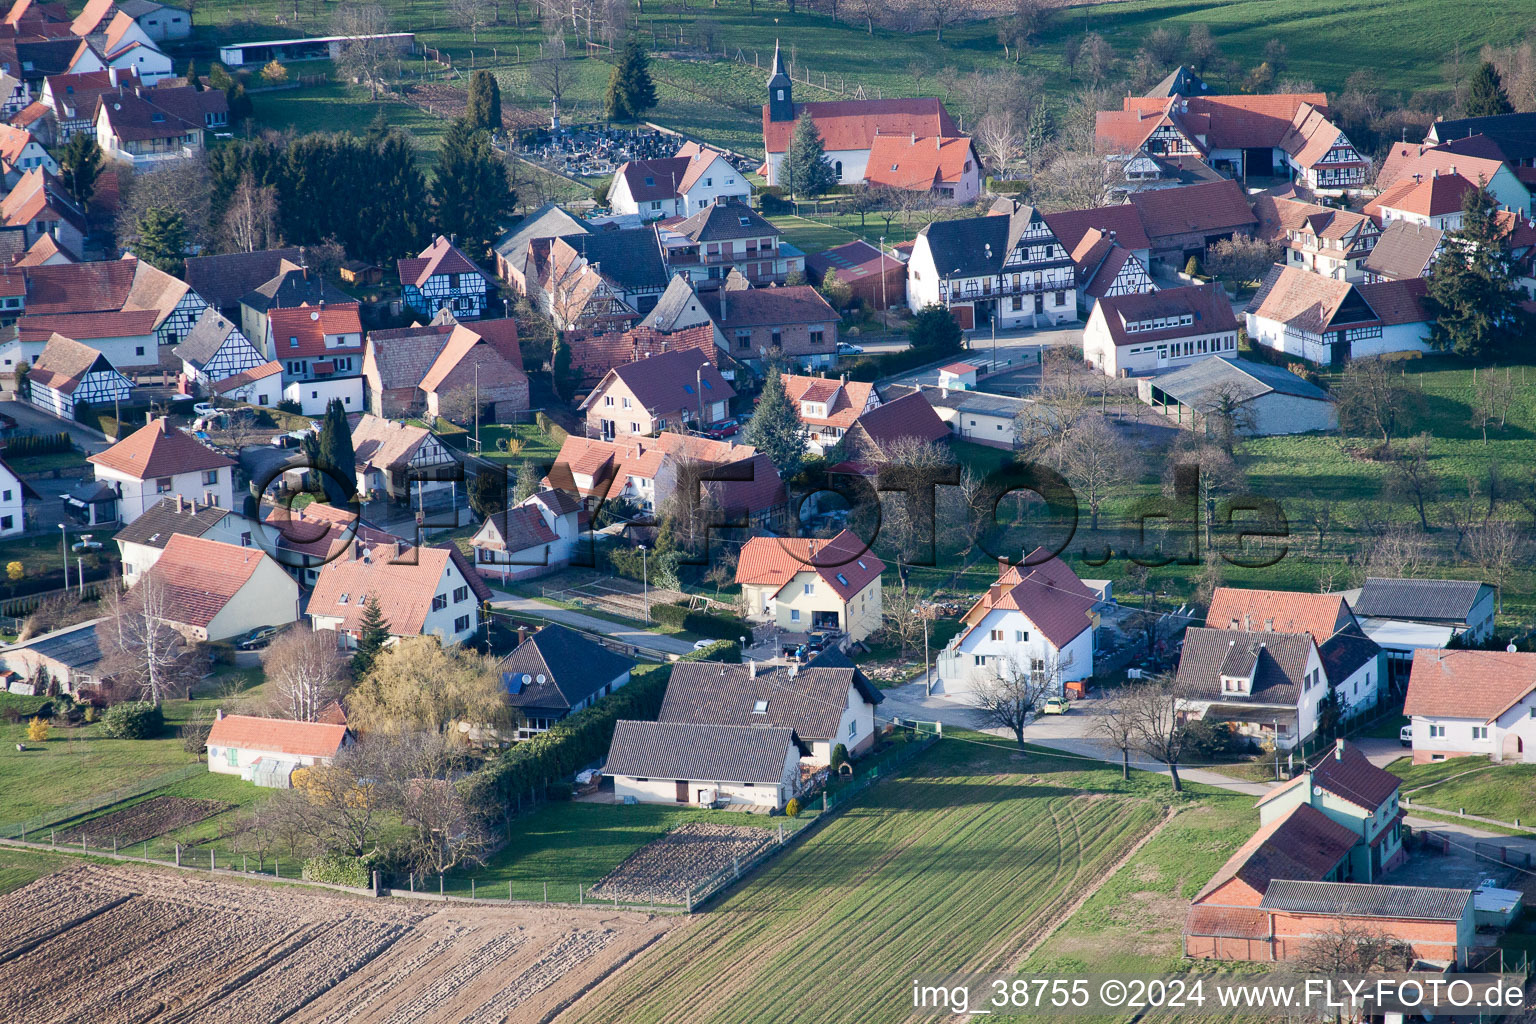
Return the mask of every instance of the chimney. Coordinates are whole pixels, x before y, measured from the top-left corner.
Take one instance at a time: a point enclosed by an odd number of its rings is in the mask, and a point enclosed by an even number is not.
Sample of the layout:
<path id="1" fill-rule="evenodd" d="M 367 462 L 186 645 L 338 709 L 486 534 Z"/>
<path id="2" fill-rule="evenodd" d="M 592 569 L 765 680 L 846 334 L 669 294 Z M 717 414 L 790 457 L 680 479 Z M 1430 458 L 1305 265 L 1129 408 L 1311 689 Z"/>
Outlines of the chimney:
<path id="1" fill-rule="evenodd" d="M 179 514 L 185 511 L 183 495 L 177 493 L 175 497 L 176 512 Z"/>
<path id="2" fill-rule="evenodd" d="M 1243 627 L 1244 631 L 1251 632 L 1252 630 L 1252 622 L 1250 614 L 1245 613 L 1243 619 Z"/>
<path id="3" fill-rule="evenodd" d="M 755 679 L 757 674 L 756 668 L 755 659 L 749 660 L 749 678 Z"/>
<path id="4" fill-rule="evenodd" d="M 1439 171 L 1436 167 L 1432 172 L 1433 179 L 1438 179 L 1439 175 Z"/>
<path id="5" fill-rule="evenodd" d="M 788 666 L 788 678 L 792 679 L 796 678 L 800 665 L 795 662 L 791 662 Z"/>
<path id="6" fill-rule="evenodd" d="M 1448 169 L 1450 175 L 1454 176 L 1457 172 L 1457 168 L 1456 165 L 1450 165 Z"/>
<path id="7" fill-rule="evenodd" d="M 109 84 L 112 86 L 119 86 L 118 70 L 116 67 L 108 67 Z"/>
<path id="8" fill-rule="evenodd" d="M 1334 757 L 1336 761 L 1342 761 L 1346 741 L 1342 738 L 1337 738 L 1334 753 Z"/>
<path id="9" fill-rule="evenodd" d="M 910 135 L 910 141 L 908 145 L 915 146 L 916 142 L 916 135 L 914 130 Z"/>
<path id="10" fill-rule="evenodd" d="M 221 707 L 220 709 L 216 709 L 216 720 L 223 720 L 224 714 Z"/>

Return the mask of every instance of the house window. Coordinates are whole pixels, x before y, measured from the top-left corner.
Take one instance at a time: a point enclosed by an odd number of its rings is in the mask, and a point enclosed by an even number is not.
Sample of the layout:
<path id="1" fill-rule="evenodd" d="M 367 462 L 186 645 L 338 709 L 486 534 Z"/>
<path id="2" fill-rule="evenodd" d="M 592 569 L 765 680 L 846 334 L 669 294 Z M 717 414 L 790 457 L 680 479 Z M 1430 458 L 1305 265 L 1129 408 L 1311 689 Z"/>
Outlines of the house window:
<path id="1" fill-rule="evenodd" d="M 604 401 L 605 406 L 611 407 L 615 404 L 613 396 L 609 395 L 610 396 L 605 396 Z"/>
<path id="2" fill-rule="evenodd" d="M 1028 631 L 1015 631 L 1016 642 L 1027 642 L 1029 638 L 1029 635 Z"/>
<path id="3" fill-rule="evenodd" d="M 1444 738 L 1446 734 L 1446 727 L 1442 725 L 1429 725 L 1429 734 L 1430 738 Z"/>
<path id="4" fill-rule="evenodd" d="M 1488 737 L 1488 728 L 1485 726 L 1472 726 L 1472 740 L 1486 740 Z"/>
<path id="5" fill-rule="evenodd" d="M 137 356 L 142 356 L 145 354 L 145 350 L 143 346 L 136 346 L 135 352 Z"/>
<path id="6" fill-rule="evenodd" d="M 823 344 L 825 339 L 825 334 L 823 329 L 818 327 L 810 330 L 810 341 L 812 345 L 819 346 Z"/>
<path id="7" fill-rule="evenodd" d="M 990 632 L 990 638 L 992 641 L 1001 642 L 1003 639 L 1003 629 L 992 629 Z"/>
<path id="8" fill-rule="evenodd" d="M 781 346 L 782 342 L 782 332 L 778 329 L 774 329 L 771 334 L 771 345 L 775 347 Z"/>
<path id="9" fill-rule="evenodd" d="M 1059 290 L 1055 292 L 1055 304 L 1058 306 L 1063 306 L 1066 302 L 1066 292 L 1063 290 Z"/>
<path id="10" fill-rule="evenodd" d="M 431 611 L 439 611 L 445 609 L 448 602 L 447 595 L 441 594 L 433 595 L 431 606 Z"/>
<path id="11" fill-rule="evenodd" d="M 803 585 L 803 593 L 806 595 L 810 595 L 814 594 L 814 583 L 807 583 Z"/>
<path id="12" fill-rule="evenodd" d="M 172 478 L 159 478 L 156 482 L 156 493 L 169 493 L 172 489 Z"/>
<path id="13" fill-rule="evenodd" d="M 791 609 L 790 614 L 790 618 L 792 622 L 796 622 L 800 621 L 800 609 Z"/>
<path id="14" fill-rule="evenodd" d="M 9 515 L 0 517 L 0 530 L 5 530 L 7 531 L 13 528 L 14 522 L 14 517 Z"/>
<path id="15" fill-rule="evenodd" d="M 456 618 L 454 624 L 454 632 L 462 632 L 470 628 L 471 620 L 471 616 L 466 614 Z"/>
<path id="16" fill-rule="evenodd" d="M 459 586 L 453 591 L 452 598 L 453 602 L 457 603 L 466 599 L 468 595 L 468 586 Z"/>
<path id="17" fill-rule="evenodd" d="M 738 331 L 736 337 L 736 342 L 738 350 L 746 350 L 750 348 L 751 337 L 750 332 L 744 331 Z"/>
<path id="18" fill-rule="evenodd" d="M 856 737 L 858 728 L 856 719 L 849 722 L 848 733 L 848 737 L 852 738 Z"/>
<path id="19" fill-rule="evenodd" d="M 238 749 L 231 747 L 225 749 L 226 762 L 229 767 L 238 767 Z"/>
<path id="20" fill-rule="evenodd" d="M 766 714 L 769 701 L 762 699 L 754 701 L 753 712 L 755 714 Z"/>
<path id="21" fill-rule="evenodd" d="M 204 472 L 202 480 L 203 484 L 208 485 L 214 485 L 218 483 L 218 469 L 212 469 Z"/>

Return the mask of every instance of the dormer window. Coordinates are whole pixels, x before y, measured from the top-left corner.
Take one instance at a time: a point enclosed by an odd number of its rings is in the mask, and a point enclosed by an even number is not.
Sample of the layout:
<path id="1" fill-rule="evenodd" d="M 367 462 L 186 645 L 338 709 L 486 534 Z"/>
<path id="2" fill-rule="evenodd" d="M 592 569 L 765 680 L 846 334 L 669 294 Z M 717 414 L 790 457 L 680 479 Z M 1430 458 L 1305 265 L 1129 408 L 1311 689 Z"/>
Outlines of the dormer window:
<path id="1" fill-rule="evenodd" d="M 290 348 L 294 348 L 298 347 L 298 340 L 297 336 L 290 336 Z"/>
<path id="2" fill-rule="evenodd" d="M 1246 677 L 1236 677 L 1223 675 L 1221 678 L 1222 682 L 1222 692 L 1236 694 L 1251 694 L 1251 679 Z"/>
<path id="3" fill-rule="evenodd" d="M 645 185 L 650 186 L 654 186 L 655 182 L 654 177 L 648 176 L 644 179 Z"/>

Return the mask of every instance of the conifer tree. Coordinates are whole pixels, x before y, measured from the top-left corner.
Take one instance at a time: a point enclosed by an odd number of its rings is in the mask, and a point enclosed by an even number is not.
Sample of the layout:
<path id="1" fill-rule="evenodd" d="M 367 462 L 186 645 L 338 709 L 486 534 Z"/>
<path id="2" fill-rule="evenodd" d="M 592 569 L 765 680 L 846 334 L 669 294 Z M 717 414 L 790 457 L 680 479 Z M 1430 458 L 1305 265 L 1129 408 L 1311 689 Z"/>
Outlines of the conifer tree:
<path id="1" fill-rule="evenodd" d="M 60 177 L 71 196 L 82 208 L 87 206 L 95 191 L 95 185 L 102 161 L 101 151 L 94 137 L 84 132 L 75 132 L 59 154 Z"/>
<path id="2" fill-rule="evenodd" d="M 473 72 L 469 83 L 466 118 L 473 126 L 490 131 L 499 130 L 502 126 L 501 99 L 498 82 L 490 71 L 481 69 Z"/>
<path id="3" fill-rule="evenodd" d="M 786 481 L 798 474 L 804 463 L 807 449 L 806 441 L 796 409 L 788 397 L 779 372 L 776 368 L 770 368 L 759 403 L 746 428 L 747 441 L 766 455 L 779 471 L 781 477 Z"/>
<path id="4" fill-rule="evenodd" d="M 440 150 L 433 190 L 436 206 L 436 225 L 438 233 L 455 238 L 459 246 L 474 259 L 483 258 L 499 231 L 501 220 L 515 207 L 516 195 L 511 188 L 506 164 L 492 147 L 487 132 L 473 127 L 465 117 L 454 122 L 445 134 Z"/>
<path id="5" fill-rule="evenodd" d="M 352 662 L 354 677 L 361 678 L 369 671 L 378 655 L 388 642 L 390 634 L 379 603 L 376 597 L 370 593 L 365 601 L 362 616 L 359 623 L 359 634 Z"/>
<path id="6" fill-rule="evenodd" d="M 327 407 L 318 440 L 318 457 L 322 483 L 328 503 L 339 507 L 353 501 L 356 495 L 356 463 L 355 450 L 344 407 L 340 399 L 332 399 Z"/>
<path id="7" fill-rule="evenodd" d="M 536 493 L 540 490 L 541 474 L 537 465 L 530 459 L 525 459 L 517 471 L 512 499 L 514 504 L 519 503 Z"/>
<path id="8" fill-rule="evenodd" d="M 823 142 L 808 110 L 804 110 L 796 121 L 784 161 L 785 185 L 791 196 L 816 196 L 825 192 L 837 183 L 837 172 L 827 160 Z"/>
<path id="9" fill-rule="evenodd" d="M 185 75 L 185 79 L 188 85 L 196 91 L 200 92 L 204 90 L 204 86 L 198 73 L 194 61 L 189 61 Z"/>
<path id="10" fill-rule="evenodd" d="M 1465 106 L 1465 114 L 1469 117 L 1491 116 L 1513 113 L 1514 109 L 1504 88 L 1498 71 L 1492 63 L 1484 61 L 1470 78 L 1468 96 Z"/>
<path id="11" fill-rule="evenodd" d="M 132 247 L 133 253 L 146 262 L 167 273 L 179 276 L 182 271 L 188 238 L 184 219 L 179 212 L 158 206 L 149 208 L 140 217 L 135 226 L 137 240 Z"/>
<path id="12" fill-rule="evenodd" d="M 612 72 L 604 99 L 605 119 L 623 121 L 637 120 L 656 104 L 656 91 L 649 69 L 648 55 L 635 38 L 631 38 L 626 44 L 619 61 Z"/>
<path id="13" fill-rule="evenodd" d="M 1511 355 L 1514 343 L 1522 337 L 1524 320 L 1509 239 L 1512 227 L 1500 222 L 1498 202 L 1482 185 L 1463 196 L 1462 227 L 1448 232 L 1428 274 L 1427 291 L 1432 319 L 1430 342 L 1434 347 L 1476 359 Z"/>
<path id="14" fill-rule="evenodd" d="M 568 402 L 573 392 L 572 367 L 572 353 L 569 344 L 558 334 L 553 343 L 551 358 L 551 371 L 552 385 L 557 395 Z"/>

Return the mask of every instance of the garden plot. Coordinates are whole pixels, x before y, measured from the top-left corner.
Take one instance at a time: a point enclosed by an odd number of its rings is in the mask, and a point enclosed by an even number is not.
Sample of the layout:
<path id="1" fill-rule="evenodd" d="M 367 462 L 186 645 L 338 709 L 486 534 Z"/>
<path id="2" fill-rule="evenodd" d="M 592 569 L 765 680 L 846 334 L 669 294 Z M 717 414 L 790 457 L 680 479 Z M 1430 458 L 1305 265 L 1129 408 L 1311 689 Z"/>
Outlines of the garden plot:
<path id="1" fill-rule="evenodd" d="M 589 891 L 594 898 L 635 903 L 685 904 L 689 891 L 716 873 L 738 862 L 744 862 L 775 840 L 774 834 L 762 828 L 693 823 L 678 827 L 636 851 Z"/>
<path id="2" fill-rule="evenodd" d="M 306 889 L 252 885 L 133 869 L 84 866 L 38 880 L 0 899 L 0 1021 L 108 1024 L 243 1024 L 250 1021 L 357 1022 L 439 1024 L 541 1019 L 671 928 L 674 919 L 593 909 L 467 907 L 341 898 Z"/>
<path id="3" fill-rule="evenodd" d="M 597 610 L 637 622 L 645 622 L 647 609 L 688 600 L 688 595 L 680 591 L 663 588 L 653 585 L 648 588 L 643 583 L 616 576 L 605 576 L 593 573 L 569 573 L 559 578 L 568 585 L 562 590 L 547 589 L 546 596 Z"/>
<path id="4" fill-rule="evenodd" d="M 98 849 L 116 842 L 125 846 L 133 845 L 195 823 L 230 809 L 234 805 L 214 800 L 193 799 L 171 796 L 159 796 L 101 816 L 56 834 L 55 842 L 66 844 L 78 844 L 82 839 Z"/>

